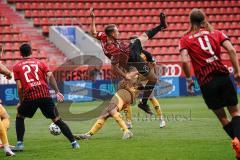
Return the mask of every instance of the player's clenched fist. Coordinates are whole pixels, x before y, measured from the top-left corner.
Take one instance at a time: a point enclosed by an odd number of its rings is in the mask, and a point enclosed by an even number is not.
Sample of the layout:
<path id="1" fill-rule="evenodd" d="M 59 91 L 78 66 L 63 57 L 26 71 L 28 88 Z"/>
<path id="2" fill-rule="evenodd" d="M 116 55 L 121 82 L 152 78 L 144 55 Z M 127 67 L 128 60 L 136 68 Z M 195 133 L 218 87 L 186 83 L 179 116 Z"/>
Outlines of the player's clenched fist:
<path id="1" fill-rule="evenodd" d="M 58 102 L 63 102 L 64 101 L 64 97 L 59 91 L 58 93 L 57 91 L 56 96 Z"/>
<path id="2" fill-rule="evenodd" d="M 90 15 L 93 19 L 95 16 L 95 15 L 93 11 L 95 10 L 92 8 L 90 8 Z"/>

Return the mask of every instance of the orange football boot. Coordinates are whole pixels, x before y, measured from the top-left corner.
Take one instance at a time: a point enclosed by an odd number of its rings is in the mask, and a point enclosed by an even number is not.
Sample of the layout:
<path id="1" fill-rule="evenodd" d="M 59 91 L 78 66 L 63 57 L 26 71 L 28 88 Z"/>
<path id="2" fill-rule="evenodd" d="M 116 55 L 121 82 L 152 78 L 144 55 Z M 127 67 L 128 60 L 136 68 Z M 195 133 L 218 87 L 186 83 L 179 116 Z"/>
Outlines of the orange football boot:
<path id="1" fill-rule="evenodd" d="M 237 159 L 240 160 L 240 142 L 238 138 L 236 136 L 232 141 L 232 148 L 235 150 L 236 156 Z"/>

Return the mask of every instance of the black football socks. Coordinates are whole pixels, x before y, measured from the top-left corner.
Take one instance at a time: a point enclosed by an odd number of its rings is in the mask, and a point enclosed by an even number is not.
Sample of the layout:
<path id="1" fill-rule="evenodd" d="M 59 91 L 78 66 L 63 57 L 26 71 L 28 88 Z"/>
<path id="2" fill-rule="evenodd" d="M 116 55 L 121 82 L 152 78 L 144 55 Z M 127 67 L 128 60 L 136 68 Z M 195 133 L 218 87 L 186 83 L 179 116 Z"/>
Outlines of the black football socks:
<path id="1" fill-rule="evenodd" d="M 228 124 L 223 127 L 223 128 L 227 134 L 228 134 L 231 139 L 234 139 L 233 128 L 232 122 L 229 122 Z"/>
<path id="2" fill-rule="evenodd" d="M 74 142 L 75 140 L 75 139 L 70 129 L 67 124 L 60 119 L 58 120 L 55 122 L 54 122 L 61 130 L 61 131 L 65 137 L 67 137 L 70 142 Z"/>
<path id="3" fill-rule="evenodd" d="M 233 137 L 237 137 L 240 141 L 240 116 L 237 116 L 233 117 L 231 122 L 233 131 Z"/>
<path id="4" fill-rule="evenodd" d="M 24 132 L 25 134 L 25 129 L 24 118 L 18 117 L 16 117 L 16 119 L 15 126 L 16 124 L 15 128 L 16 126 L 17 141 L 19 141 L 23 142 Z"/>

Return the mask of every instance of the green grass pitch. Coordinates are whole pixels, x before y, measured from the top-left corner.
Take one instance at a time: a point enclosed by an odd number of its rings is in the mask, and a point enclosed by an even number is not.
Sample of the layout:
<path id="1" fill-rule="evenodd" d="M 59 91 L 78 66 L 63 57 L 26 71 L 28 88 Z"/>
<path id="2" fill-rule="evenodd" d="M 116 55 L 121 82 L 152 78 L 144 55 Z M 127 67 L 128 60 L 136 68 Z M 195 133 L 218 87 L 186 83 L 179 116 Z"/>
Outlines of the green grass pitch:
<path id="1" fill-rule="evenodd" d="M 212 112 L 207 109 L 202 98 L 198 97 L 163 98 L 159 100 L 167 121 L 167 128 L 159 129 L 159 124 L 157 120 L 145 120 L 142 112 L 140 118 L 136 118 L 137 112 L 137 107 L 133 106 L 133 113 L 136 119 L 134 119 L 132 132 L 134 133 L 134 137 L 129 140 L 121 140 L 122 133 L 117 124 L 110 118 L 101 131 L 90 140 L 80 141 L 81 148 L 77 150 L 72 150 L 70 144 L 63 135 L 58 136 L 54 136 L 49 133 L 48 127 L 51 122 L 43 117 L 39 111 L 37 113 L 34 118 L 25 120 L 26 129 L 25 136 L 25 148 L 24 152 L 17 153 L 15 157 L 8 158 L 4 156 L 3 152 L 0 152 L 0 160 L 4 159 L 21 160 L 114 160 L 176 160 L 230 160 L 234 159 L 234 154 L 230 145 L 230 140 L 224 132 L 220 124 Z M 74 133 L 83 133 L 89 130 L 89 129 L 96 119 L 87 121 L 73 122 L 69 121 L 67 122 Z M 16 111 L 16 107 L 7 107 L 7 110 L 11 117 L 11 128 L 8 133 L 11 144 L 15 144 L 16 140 L 14 123 Z M 86 103 L 74 104 L 71 109 L 73 112 L 84 112 L 91 109 L 96 106 L 98 102 Z"/>

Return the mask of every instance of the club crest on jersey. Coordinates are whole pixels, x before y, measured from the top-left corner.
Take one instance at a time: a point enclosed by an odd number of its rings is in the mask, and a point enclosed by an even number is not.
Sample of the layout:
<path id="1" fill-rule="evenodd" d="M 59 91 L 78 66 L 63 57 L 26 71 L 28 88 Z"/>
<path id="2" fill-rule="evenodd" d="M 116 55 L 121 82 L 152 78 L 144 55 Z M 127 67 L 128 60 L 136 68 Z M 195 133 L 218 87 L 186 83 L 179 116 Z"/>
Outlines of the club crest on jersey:
<path id="1" fill-rule="evenodd" d="M 143 68 L 144 71 L 149 72 L 150 70 L 150 68 L 146 65 L 144 65 Z"/>

